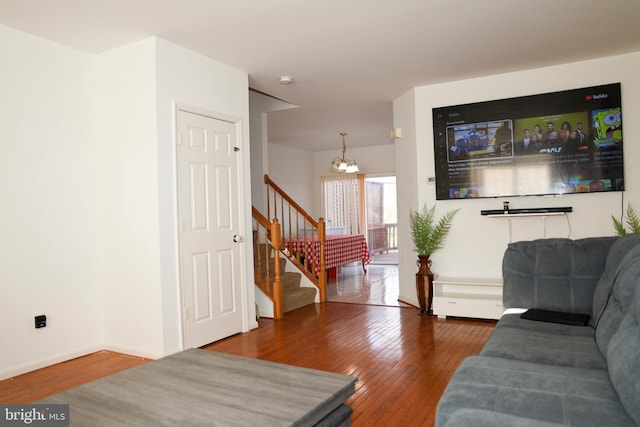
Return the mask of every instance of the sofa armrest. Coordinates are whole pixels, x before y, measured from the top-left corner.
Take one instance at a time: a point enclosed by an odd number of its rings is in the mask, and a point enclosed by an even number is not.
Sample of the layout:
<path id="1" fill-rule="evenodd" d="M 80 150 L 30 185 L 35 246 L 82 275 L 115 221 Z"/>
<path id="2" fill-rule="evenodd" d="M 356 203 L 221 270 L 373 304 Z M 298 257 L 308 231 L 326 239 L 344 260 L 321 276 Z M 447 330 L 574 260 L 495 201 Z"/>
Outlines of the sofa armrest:
<path id="1" fill-rule="evenodd" d="M 516 242 L 509 244 L 505 252 L 502 265 L 504 286 L 503 291 L 503 301 L 505 308 L 534 308 L 572 313 L 581 313 L 591 315 L 594 289 L 603 271 L 608 251 L 616 237 L 599 237 L 574 240 L 557 238 Z"/>

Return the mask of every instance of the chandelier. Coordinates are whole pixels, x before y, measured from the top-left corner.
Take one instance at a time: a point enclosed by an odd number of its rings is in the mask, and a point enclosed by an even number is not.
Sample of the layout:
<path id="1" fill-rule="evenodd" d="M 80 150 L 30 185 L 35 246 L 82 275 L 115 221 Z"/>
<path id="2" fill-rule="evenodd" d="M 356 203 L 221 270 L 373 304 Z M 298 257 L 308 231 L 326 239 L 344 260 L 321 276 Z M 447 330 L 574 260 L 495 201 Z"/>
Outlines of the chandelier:
<path id="1" fill-rule="evenodd" d="M 333 173 L 356 173 L 360 171 L 356 162 L 353 158 L 346 158 L 346 148 L 345 137 L 348 133 L 343 132 L 339 134 L 342 136 L 343 149 L 342 150 L 342 158 L 336 157 L 334 158 L 330 166 L 329 171 Z"/>

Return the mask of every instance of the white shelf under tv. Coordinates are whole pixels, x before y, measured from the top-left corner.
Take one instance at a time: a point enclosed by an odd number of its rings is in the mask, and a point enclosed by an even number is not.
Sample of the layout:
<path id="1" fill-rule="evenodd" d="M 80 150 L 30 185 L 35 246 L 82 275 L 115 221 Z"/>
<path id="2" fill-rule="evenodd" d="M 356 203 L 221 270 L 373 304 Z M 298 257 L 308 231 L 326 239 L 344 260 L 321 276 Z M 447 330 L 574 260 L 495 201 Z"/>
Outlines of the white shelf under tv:
<path id="1" fill-rule="evenodd" d="M 433 313 L 440 318 L 446 318 L 447 316 L 488 319 L 499 319 L 504 311 L 502 300 L 502 291 L 503 285 L 501 279 L 439 278 L 433 280 Z"/>

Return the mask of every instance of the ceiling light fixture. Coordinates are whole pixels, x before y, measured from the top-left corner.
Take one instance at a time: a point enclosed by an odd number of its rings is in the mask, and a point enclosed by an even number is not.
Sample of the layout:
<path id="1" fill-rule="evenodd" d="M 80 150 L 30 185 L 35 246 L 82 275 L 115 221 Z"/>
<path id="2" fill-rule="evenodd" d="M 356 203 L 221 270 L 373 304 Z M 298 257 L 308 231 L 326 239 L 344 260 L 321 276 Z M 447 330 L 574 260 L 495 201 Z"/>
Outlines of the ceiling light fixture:
<path id="1" fill-rule="evenodd" d="M 284 85 L 288 85 L 293 83 L 293 78 L 292 76 L 284 75 L 280 77 L 279 82 Z"/>
<path id="2" fill-rule="evenodd" d="M 334 158 L 330 166 L 329 171 L 333 173 L 355 173 L 359 172 L 359 169 L 355 159 L 346 157 L 346 146 L 345 137 L 348 133 L 343 132 L 339 134 L 342 136 L 343 149 L 341 158 L 338 157 Z"/>

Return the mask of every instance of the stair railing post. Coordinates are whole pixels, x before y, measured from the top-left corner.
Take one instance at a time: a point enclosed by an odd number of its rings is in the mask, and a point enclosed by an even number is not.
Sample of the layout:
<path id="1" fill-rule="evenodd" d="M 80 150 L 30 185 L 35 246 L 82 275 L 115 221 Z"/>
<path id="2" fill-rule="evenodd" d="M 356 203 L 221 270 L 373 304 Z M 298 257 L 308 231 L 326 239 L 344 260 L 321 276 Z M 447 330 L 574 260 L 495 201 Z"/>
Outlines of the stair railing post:
<path id="1" fill-rule="evenodd" d="M 274 319 L 281 319 L 283 316 L 283 285 L 281 275 L 280 256 L 281 242 L 280 225 L 277 218 L 274 218 L 271 224 L 271 242 L 273 250 L 274 262 L 274 278 L 273 287 L 274 309 Z"/>
<path id="2" fill-rule="evenodd" d="M 327 282 L 325 253 L 326 231 L 325 220 L 321 217 L 318 221 L 318 235 L 320 258 L 320 263 L 319 267 L 318 278 L 319 296 L 320 302 L 326 302 L 326 282 Z"/>

